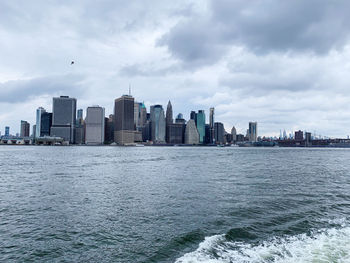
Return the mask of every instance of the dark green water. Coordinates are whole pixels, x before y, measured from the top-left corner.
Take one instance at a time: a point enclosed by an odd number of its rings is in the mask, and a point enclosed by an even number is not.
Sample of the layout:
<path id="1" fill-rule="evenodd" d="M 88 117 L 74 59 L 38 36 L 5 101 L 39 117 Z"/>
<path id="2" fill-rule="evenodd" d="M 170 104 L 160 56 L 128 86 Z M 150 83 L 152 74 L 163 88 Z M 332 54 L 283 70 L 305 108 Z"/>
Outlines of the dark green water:
<path id="1" fill-rule="evenodd" d="M 318 149 L 183 147 L 39 147 L 1 146 L 0 154 L 0 262 L 350 262 L 350 149 Z"/>

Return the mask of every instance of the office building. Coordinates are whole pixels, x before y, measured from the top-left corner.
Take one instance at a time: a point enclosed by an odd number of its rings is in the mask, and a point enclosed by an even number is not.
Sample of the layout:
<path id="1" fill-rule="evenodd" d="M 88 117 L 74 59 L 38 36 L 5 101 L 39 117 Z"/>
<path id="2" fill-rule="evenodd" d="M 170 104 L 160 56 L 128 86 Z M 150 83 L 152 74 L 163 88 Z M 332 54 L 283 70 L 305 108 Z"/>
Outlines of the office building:
<path id="1" fill-rule="evenodd" d="M 87 108 L 86 114 L 85 125 L 85 144 L 90 145 L 97 145 L 102 144 L 104 143 L 105 129 L 105 112 L 104 108 L 97 106 L 92 106 Z"/>
<path id="2" fill-rule="evenodd" d="M 83 119 L 84 121 L 83 116 L 83 109 L 78 109 L 77 114 L 77 118 L 76 123 L 78 128 L 80 125 L 83 125 Z"/>
<path id="3" fill-rule="evenodd" d="M 311 146 L 312 144 L 312 136 L 310 132 L 305 132 L 305 142 L 306 146 Z"/>
<path id="4" fill-rule="evenodd" d="M 20 137 L 29 137 L 30 133 L 30 124 L 26 121 L 21 120 L 20 135 Z"/>
<path id="5" fill-rule="evenodd" d="M 114 140 L 114 132 L 115 128 L 114 127 L 114 115 L 110 113 L 109 118 L 105 118 L 105 142 L 108 143 L 112 143 Z"/>
<path id="6" fill-rule="evenodd" d="M 209 121 L 210 133 L 210 143 L 215 143 L 215 137 L 214 120 L 214 109 L 212 106 L 210 109 Z"/>
<path id="7" fill-rule="evenodd" d="M 173 144 L 183 144 L 184 142 L 184 137 L 185 133 L 186 125 L 182 123 L 173 123 L 168 125 L 168 135 L 169 139 L 168 143 Z"/>
<path id="8" fill-rule="evenodd" d="M 257 142 L 257 122 L 249 122 L 248 137 L 250 142 Z"/>
<path id="9" fill-rule="evenodd" d="M 42 111 L 40 119 L 41 119 L 40 124 L 40 136 L 37 137 L 50 136 L 50 132 L 52 124 L 52 113 L 51 113 L 44 111 Z"/>
<path id="10" fill-rule="evenodd" d="M 225 140 L 224 138 L 225 132 L 223 123 L 219 122 L 215 122 L 214 125 L 214 132 L 215 136 L 214 140 L 216 144 L 223 144 Z"/>
<path id="11" fill-rule="evenodd" d="M 44 112 L 46 112 L 46 111 L 43 107 L 39 107 L 36 111 L 36 126 L 35 137 L 40 137 L 41 131 L 41 117 Z"/>
<path id="12" fill-rule="evenodd" d="M 129 144 L 134 143 L 134 98 L 129 95 L 124 95 L 115 100 L 114 114 L 115 118 L 115 129 L 114 138 L 115 142 L 121 145 Z"/>
<path id="13" fill-rule="evenodd" d="M 196 127 L 195 121 L 192 119 L 191 119 L 187 122 L 186 126 L 185 135 L 185 144 L 195 145 L 199 144 L 199 134 Z"/>
<path id="14" fill-rule="evenodd" d="M 167 143 L 171 143 L 170 140 L 170 133 L 169 128 L 172 123 L 173 125 L 173 113 L 172 106 L 170 100 L 169 101 L 167 106 L 166 115 L 166 141 Z M 173 128 L 175 127 L 174 125 Z"/>
<path id="15" fill-rule="evenodd" d="M 150 112 L 151 128 L 152 126 L 151 135 L 153 143 L 165 143 L 166 127 L 164 112 L 164 111 L 161 105 L 154 105 L 151 108 Z"/>
<path id="16" fill-rule="evenodd" d="M 194 120 L 196 124 L 197 119 L 196 121 L 196 119 L 197 115 L 196 117 L 196 112 L 195 111 L 191 111 L 190 115 L 190 119 Z"/>
<path id="17" fill-rule="evenodd" d="M 304 137 L 303 139 L 304 135 L 303 137 L 303 131 L 299 130 L 300 131 L 295 131 L 295 141 L 300 141 L 298 142 L 303 141 Z"/>
<path id="18" fill-rule="evenodd" d="M 50 135 L 54 137 L 61 137 L 65 141 L 71 143 L 75 142 L 74 138 L 75 132 L 74 133 L 76 121 L 76 108 L 77 100 L 68 96 L 61 96 L 53 98 L 52 122 L 52 125 Z M 38 126 L 37 129 L 38 131 Z"/>
<path id="19" fill-rule="evenodd" d="M 197 114 L 196 115 L 196 124 L 197 130 L 199 134 L 199 143 L 202 144 L 205 142 L 205 115 L 204 110 L 199 110 Z"/>
<path id="20" fill-rule="evenodd" d="M 5 135 L 6 137 L 10 136 L 10 128 L 11 127 L 7 126 L 5 128 Z"/>
<path id="21" fill-rule="evenodd" d="M 236 142 L 236 137 L 237 135 L 236 128 L 233 126 L 231 130 L 232 140 L 232 142 Z"/>
<path id="22" fill-rule="evenodd" d="M 140 116 L 139 123 L 139 127 L 142 127 L 140 128 L 144 127 L 147 121 L 147 110 L 144 104 L 145 103 L 141 103 Z"/>

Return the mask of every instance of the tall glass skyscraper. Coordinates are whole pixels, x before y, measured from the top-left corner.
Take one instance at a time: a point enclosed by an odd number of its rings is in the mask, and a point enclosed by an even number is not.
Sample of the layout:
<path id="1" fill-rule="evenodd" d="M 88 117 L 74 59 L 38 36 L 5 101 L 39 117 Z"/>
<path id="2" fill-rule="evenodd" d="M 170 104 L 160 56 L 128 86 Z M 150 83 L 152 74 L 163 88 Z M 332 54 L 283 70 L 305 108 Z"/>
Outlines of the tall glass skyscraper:
<path id="1" fill-rule="evenodd" d="M 88 145 L 95 145 L 102 144 L 104 143 L 105 127 L 105 109 L 101 107 L 97 106 L 87 107 L 85 125 L 86 123 L 85 143 Z"/>
<path id="2" fill-rule="evenodd" d="M 249 122 L 249 127 L 248 131 L 249 141 L 254 142 L 258 141 L 257 140 L 257 122 Z"/>
<path id="3" fill-rule="evenodd" d="M 63 138 L 66 142 L 67 140 L 70 144 L 75 142 L 74 137 L 74 133 L 76 121 L 76 108 L 77 100 L 74 98 L 69 98 L 69 96 L 61 96 L 53 98 L 53 111 L 52 120 L 51 135 Z"/>
<path id="4" fill-rule="evenodd" d="M 43 113 L 47 111 L 44 108 L 40 107 L 36 110 L 36 124 L 35 137 L 37 138 L 41 136 L 41 118 Z"/>
<path id="5" fill-rule="evenodd" d="M 151 105 L 150 116 L 152 129 L 151 127 L 151 135 L 153 143 L 165 143 L 166 128 L 166 124 L 165 120 L 164 111 L 161 105 L 153 105 L 152 107 Z"/>
<path id="6" fill-rule="evenodd" d="M 197 118 L 196 125 L 199 135 L 199 143 L 202 144 L 204 143 L 205 139 L 205 115 L 204 110 L 199 110 L 197 114 L 196 115 L 196 120 Z"/>

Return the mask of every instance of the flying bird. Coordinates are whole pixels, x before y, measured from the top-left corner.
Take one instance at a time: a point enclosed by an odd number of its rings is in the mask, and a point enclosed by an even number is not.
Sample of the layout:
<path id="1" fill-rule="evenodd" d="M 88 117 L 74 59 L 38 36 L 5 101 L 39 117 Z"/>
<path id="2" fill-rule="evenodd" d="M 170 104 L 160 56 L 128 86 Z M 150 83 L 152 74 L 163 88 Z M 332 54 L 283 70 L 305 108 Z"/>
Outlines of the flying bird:
<path id="1" fill-rule="evenodd" d="M 72 65 L 76 62 L 73 61 L 71 61 L 71 65 Z"/>

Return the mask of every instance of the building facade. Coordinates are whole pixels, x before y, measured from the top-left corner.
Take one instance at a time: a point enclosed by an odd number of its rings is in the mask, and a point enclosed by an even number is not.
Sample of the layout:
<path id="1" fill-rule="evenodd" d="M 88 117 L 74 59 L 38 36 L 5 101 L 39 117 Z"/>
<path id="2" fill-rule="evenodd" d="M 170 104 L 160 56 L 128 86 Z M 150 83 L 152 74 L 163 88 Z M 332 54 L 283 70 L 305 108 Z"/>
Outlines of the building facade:
<path id="1" fill-rule="evenodd" d="M 26 121 L 21 120 L 20 135 L 20 137 L 29 137 L 30 133 L 30 124 Z"/>
<path id="2" fill-rule="evenodd" d="M 165 138 L 166 134 L 166 123 L 164 113 L 164 111 L 161 105 L 155 105 L 151 106 L 150 114 L 151 126 L 151 136 L 153 143 L 164 143 L 166 142 Z"/>
<path id="3" fill-rule="evenodd" d="M 215 122 L 214 125 L 214 130 L 215 138 L 214 140 L 216 144 L 223 144 L 225 141 L 225 137 L 224 139 L 225 132 L 223 123 L 219 122 Z"/>
<path id="4" fill-rule="evenodd" d="M 52 125 L 50 135 L 56 137 L 61 137 L 66 141 L 70 143 L 75 143 L 75 136 L 76 112 L 76 108 L 77 100 L 68 96 L 61 96 L 53 98 L 52 122 Z M 38 126 L 37 129 L 38 131 Z"/>
<path id="5" fill-rule="evenodd" d="M 257 142 L 257 122 L 249 122 L 248 135 L 249 141 L 252 142 Z"/>
<path id="6" fill-rule="evenodd" d="M 199 143 L 202 144 L 205 142 L 205 115 L 204 110 L 199 110 L 197 114 L 196 115 L 196 124 L 197 130 L 199 134 Z"/>
<path id="7" fill-rule="evenodd" d="M 114 141 L 118 144 L 122 145 L 134 143 L 134 98 L 129 95 L 124 95 L 121 97 L 116 99 L 115 102 L 114 113 L 115 119 L 115 123 Z"/>
<path id="8" fill-rule="evenodd" d="M 105 109 L 101 107 L 97 106 L 91 106 L 93 107 L 88 107 L 86 112 L 85 127 L 85 144 L 90 145 L 99 145 L 104 143 L 105 137 Z"/>
<path id="9" fill-rule="evenodd" d="M 196 127 L 195 121 L 192 119 L 191 119 L 187 122 L 186 126 L 185 135 L 185 144 L 195 145 L 199 144 L 199 134 Z"/>
<path id="10" fill-rule="evenodd" d="M 170 100 L 169 101 L 167 105 L 166 116 L 166 141 L 167 143 L 171 143 L 170 132 L 170 125 L 173 124 L 173 113 L 172 106 Z M 175 126 L 171 127 L 174 128 L 174 127 Z"/>

